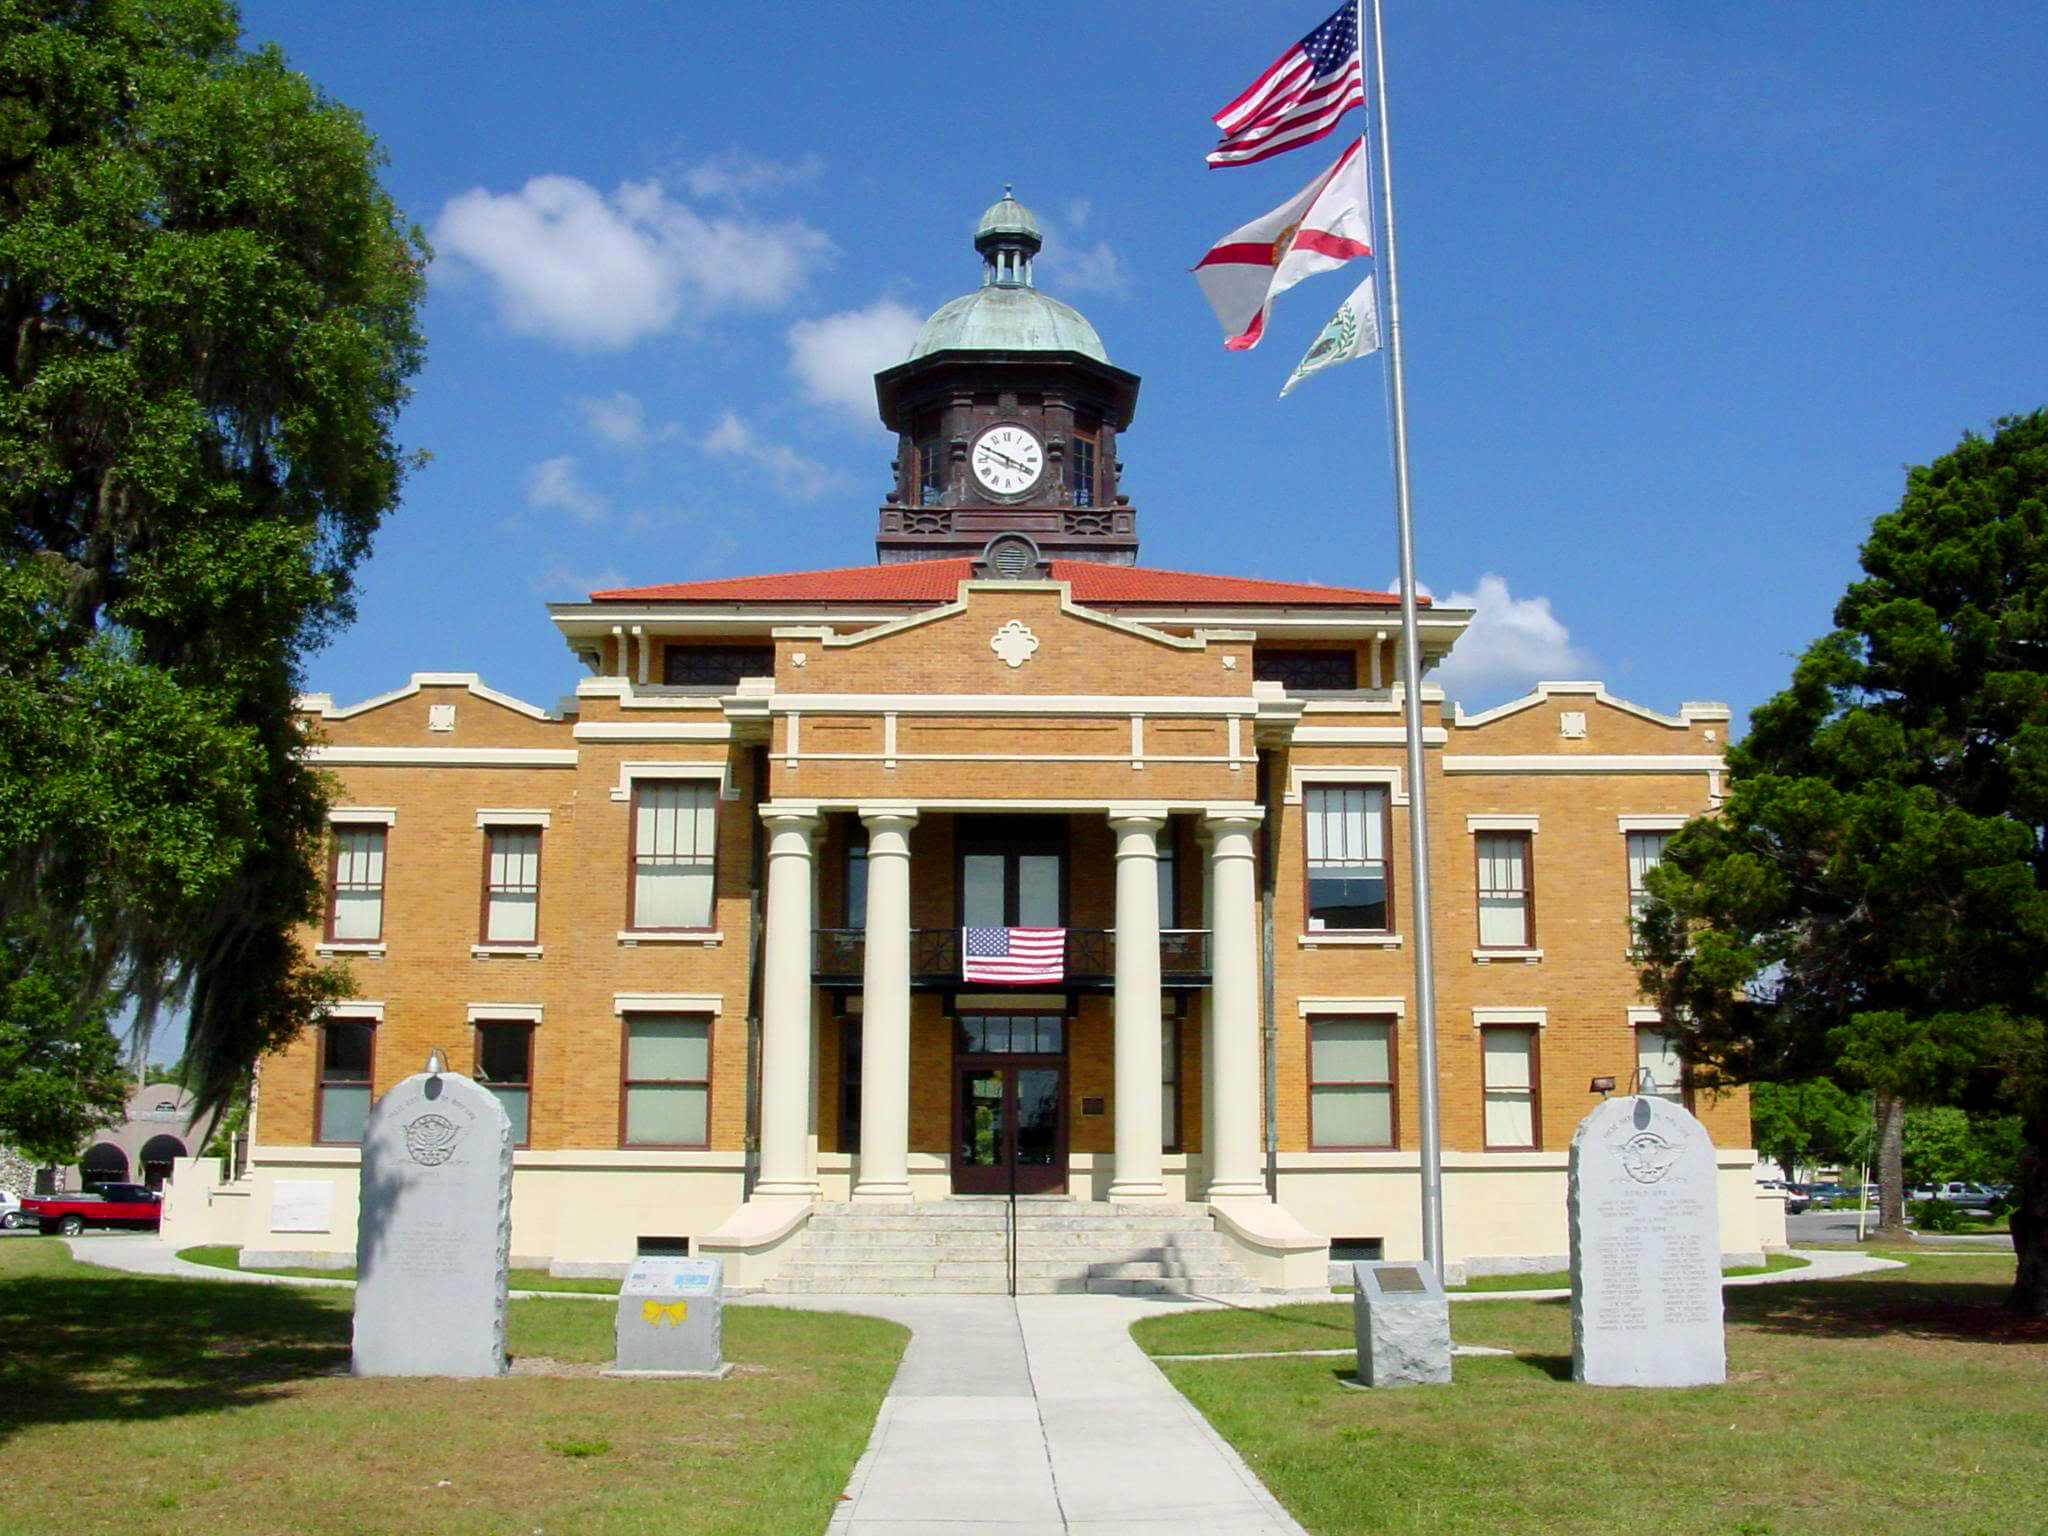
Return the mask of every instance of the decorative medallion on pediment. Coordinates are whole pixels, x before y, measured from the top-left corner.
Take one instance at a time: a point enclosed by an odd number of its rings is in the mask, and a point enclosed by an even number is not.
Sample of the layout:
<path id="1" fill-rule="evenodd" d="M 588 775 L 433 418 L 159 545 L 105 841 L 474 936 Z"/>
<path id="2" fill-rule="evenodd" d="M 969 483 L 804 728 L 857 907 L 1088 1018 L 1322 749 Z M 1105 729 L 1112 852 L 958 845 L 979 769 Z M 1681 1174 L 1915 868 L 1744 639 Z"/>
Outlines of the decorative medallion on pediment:
<path id="1" fill-rule="evenodd" d="M 990 648 L 1013 671 L 1032 658 L 1039 647 L 1040 641 L 1021 620 L 1012 619 L 996 631 L 989 641 Z"/>

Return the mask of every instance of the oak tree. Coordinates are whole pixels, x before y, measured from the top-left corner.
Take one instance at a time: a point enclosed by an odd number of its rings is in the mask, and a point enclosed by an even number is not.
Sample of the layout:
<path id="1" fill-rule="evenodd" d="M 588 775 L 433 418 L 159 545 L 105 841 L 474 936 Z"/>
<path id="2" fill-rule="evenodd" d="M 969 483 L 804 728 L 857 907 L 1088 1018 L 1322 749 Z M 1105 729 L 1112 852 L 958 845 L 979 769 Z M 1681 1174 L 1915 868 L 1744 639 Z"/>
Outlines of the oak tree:
<path id="1" fill-rule="evenodd" d="M 422 346 L 416 323 L 427 250 L 380 185 L 381 151 L 356 114 L 326 97 L 272 49 L 244 50 L 235 9 L 221 0 L 0 0 L 0 635 L 0 916 L 82 1020 L 125 1000 L 147 1021 L 167 999 L 188 1010 L 191 1084 L 211 1108 L 262 1050 L 289 1038 L 344 981 L 303 954 L 296 928 L 317 913 L 325 791 L 293 718 L 303 657 L 352 615 L 352 578 L 410 465 L 393 434 Z"/>

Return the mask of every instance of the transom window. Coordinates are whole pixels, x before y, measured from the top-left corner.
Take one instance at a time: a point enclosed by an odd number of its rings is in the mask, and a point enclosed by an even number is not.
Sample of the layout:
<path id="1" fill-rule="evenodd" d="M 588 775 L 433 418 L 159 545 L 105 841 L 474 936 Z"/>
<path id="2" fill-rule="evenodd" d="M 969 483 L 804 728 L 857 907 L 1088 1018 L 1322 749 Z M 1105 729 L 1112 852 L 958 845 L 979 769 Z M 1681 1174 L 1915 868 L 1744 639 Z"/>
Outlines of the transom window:
<path id="1" fill-rule="evenodd" d="M 701 1015 L 634 1013 L 628 1017 L 623 1086 L 623 1143 L 630 1146 L 701 1147 L 708 1141 L 709 1038 L 711 1020 Z"/>
<path id="2" fill-rule="evenodd" d="M 1526 831 L 1479 832 L 1475 839 L 1477 868 L 1478 940 L 1480 947 L 1521 949 L 1534 946 L 1529 874 L 1531 838 Z"/>
<path id="3" fill-rule="evenodd" d="M 511 1122 L 515 1146 L 526 1146 L 529 1142 L 534 1025 L 521 1020 L 489 1020 L 476 1023 L 476 1060 L 478 1081 L 498 1098 Z"/>
<path id="4" fill-rule="evenodd" d="M 1490 1150 L 1532 1150 L 1538 1146 L 1536 1075 L 1536 1029 L 1524 1025 L 1487 1025 L 1481 1029 L 1485 1147 Z"/>
<path id="5" fill-rule="evenodd" d="M 1357 657 L 1354 651 L 1346 649 L 1281 648 L 1258 646 L 1253 651 L 1253 676 L 1255 680 L 1279 682 L 1290 692 L 1321 690 L 1351 690 L 1357 687 Z"/>
<path id="6" fill-rule="evenodd" d="M 323 1143 L 360 1144 L 371 1105 L 374 1026 L 367 1020 L 329 1019 L 320 1027 L 320 1061 L 316 1140 Z"/>
<path id="7" fill-rule="evenodd" d="M 1320 1148 L 1391 1148 L 1394 1144 L 1393 1020 L 1369 1018 L 1333 1018 L 1313 1021 L 1310 1028 L 1310 1085 L 1311 1145 Z"/>
<path id="8" fill-rule="evenodd" d="M 381 938 L 387 827 L 375 824 L 344 824 L 333 827 L 334 844 L 328 938 L 339 941 L 374 942 Z"/>
<path id="9" fill-rule="evenodd" d="M 636 783 L 634 794 L 634 845 L 630 927 L 638 929 L 701 929 L 711 927 L 715 881 L 715 785 L 705 781 L 641 781 Z"/>
<path id="10" fill-rule="evenodd" d="M 1307 926 L 1310 931 L 1390 931 L 1391 923 L 1388 872 L 1388 792 L 1384 785 L 1309 788 L 1305 790 L 1307 881 Z"/>
<path id="11" fill-rule="evenodd" d="M 669 686 L 716 687 L 733 688 L 742 677 L 768 677 L 775 673 L 775 654 L 773 645 L 672 645 L 666 647 L 663 654 L 664 683 Z"/>
<path id="12" fill-rule="evenodd" d="M 958 1021 L 959 1051 L 963 1054 L 1006 1054 L 1055 1055 L 1064 1052 L 1064 1018 L 1058 1015 L 962 1015 Z"/>
<path id="13" fill-rule="evenodd" d="M 536 940 L 541 830 L 536 827 L 488 827 L 486 849 L 484 936 L 485 943 L 530 944 Z"/>

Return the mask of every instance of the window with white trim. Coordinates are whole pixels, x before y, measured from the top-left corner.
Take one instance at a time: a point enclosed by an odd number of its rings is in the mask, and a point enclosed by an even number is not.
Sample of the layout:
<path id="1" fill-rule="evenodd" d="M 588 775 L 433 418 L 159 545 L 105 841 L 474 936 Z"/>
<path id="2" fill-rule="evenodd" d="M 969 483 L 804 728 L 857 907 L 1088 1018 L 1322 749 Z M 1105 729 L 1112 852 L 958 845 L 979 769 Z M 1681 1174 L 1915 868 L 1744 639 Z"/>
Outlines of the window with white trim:
<path id="1" fill-rule="evenodd" d="M 373 1023 L 368 1019 L 330 1018 L 322 1022 L 319 1032 L 319 1067 L 316 1142 L 328 1144 L 360 1144 L 372 1103 Z"/>
<path id="2" fill-rule="evenodd" d="M 630 927 L 636 929 L 707 929 L 713 926 L 717 784 L 708 781 L 640 779 L 634 785 L 634 832 Z"/>
<path id="3" fill-rule="evenodd" d="M 484 942 L 495 944 L 532 944 L 536 941 L 540 859 L 541 828 L 525 826 L 491 826 L 486 828 Z"/>
<path id="4" fill-rule="evenodd" d="M 498 1098 L 511 1122 L 514 1144 L 523 1148 L 529 1141 L 532 1082 L 532 1062 L 535 1027 L 529 1020 L 477 1020 L 476 1028 L 477 1081 Z"/>
<path id="5" fill-rule="evenodd" d="M 384 825 L 367 823 L 343 823 L 333 826 L 333 859 L 331 868 L 328 939 L 339 942 L 374 942 L 381 939 L 387 829 Z"/>
<path id="6" fill-rule="evenodd" d="M 1484 1144 L 1488 1150 L 1534 1150 L 1539 1144 L 1536 1085 L 1537 1033 L 1534 1027 L 1519 1025 L 1486 1025 L 1481 1028 L 1484 1124 Z"/>
<path id="7" fill-rule="evenodd" d="M 1650 899 L 1645 880 L 1648 871 L 1660 863 L 1673 833 L 1667 830 L 1627 831 L 1626 839 L 1628 893 L 1631 927 L 1639 920 Z"/>
<path id="8" fill-rule="evenodd" d="M 706 1015 L 635 1012 L 627 1016 L 623 1087 L 623 1143 L 628 1146 L 702 1147 L 708 1143 L 709 1046 L 711 1021 Z"/>
<path id="9" fill-rule="evenodd" d="M 1532 948 L 1534 943 L 1529 874 L 1531 838 L 1526 831 L 1484 831 L 1475 835 L 1478 913 L 1478 944 L 1486 948 Z"/>
<path id="10" fill-rule="evenodd" d="M 1638 1025 L 1634 1032 L 1636 1055 L 1636 1076 L 1631 1088 L 1640 1093 L 1682 1103 L 1686 1097 L 1684 1065 L 1673 1040 L 1660 1025 Z"/>
<path id="11" fill-rule="evenodd" d="M 1306 827 L 1306 915 L 1308 931 L 1389 931 L 1391 924 L 1388 872 L 1388 790 L 1382 785 L 1305 787 L 1303 797 Z"/>
<path id="12" fill-rule="evenodd" d="M 1311 1146 L 1317 1148 L 1391 1148 L 1394 1144 L 1393 1020 L 1367 1018 L 1319 1018 L 1310 1023 L 1310 1086 Z"/>

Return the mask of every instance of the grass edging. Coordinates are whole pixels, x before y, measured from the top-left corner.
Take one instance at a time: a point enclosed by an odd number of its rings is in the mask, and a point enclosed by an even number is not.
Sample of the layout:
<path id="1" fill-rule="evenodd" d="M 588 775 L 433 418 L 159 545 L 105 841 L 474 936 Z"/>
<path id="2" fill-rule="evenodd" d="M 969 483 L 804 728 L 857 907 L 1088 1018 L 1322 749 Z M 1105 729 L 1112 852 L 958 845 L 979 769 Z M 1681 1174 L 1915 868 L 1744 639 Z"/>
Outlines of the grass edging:
<path id="1" fill-rule="evenodd" d="M 231 1245 L 200 1245 L 178 1250 L 176 1257 L 182 1261 L 233 1272 L 296 1279 L 355 1282 L 356 1272 L 353 1266 L 338 1268 L 243 1266 L 239 1261 L 239 1250 Z M 620 1283 L 617 1279 L 556 1277 L 541 1269 L 515 1268 L 509 1271 L 509 1290 L 570 1296 L 616 1297 Z"/>

